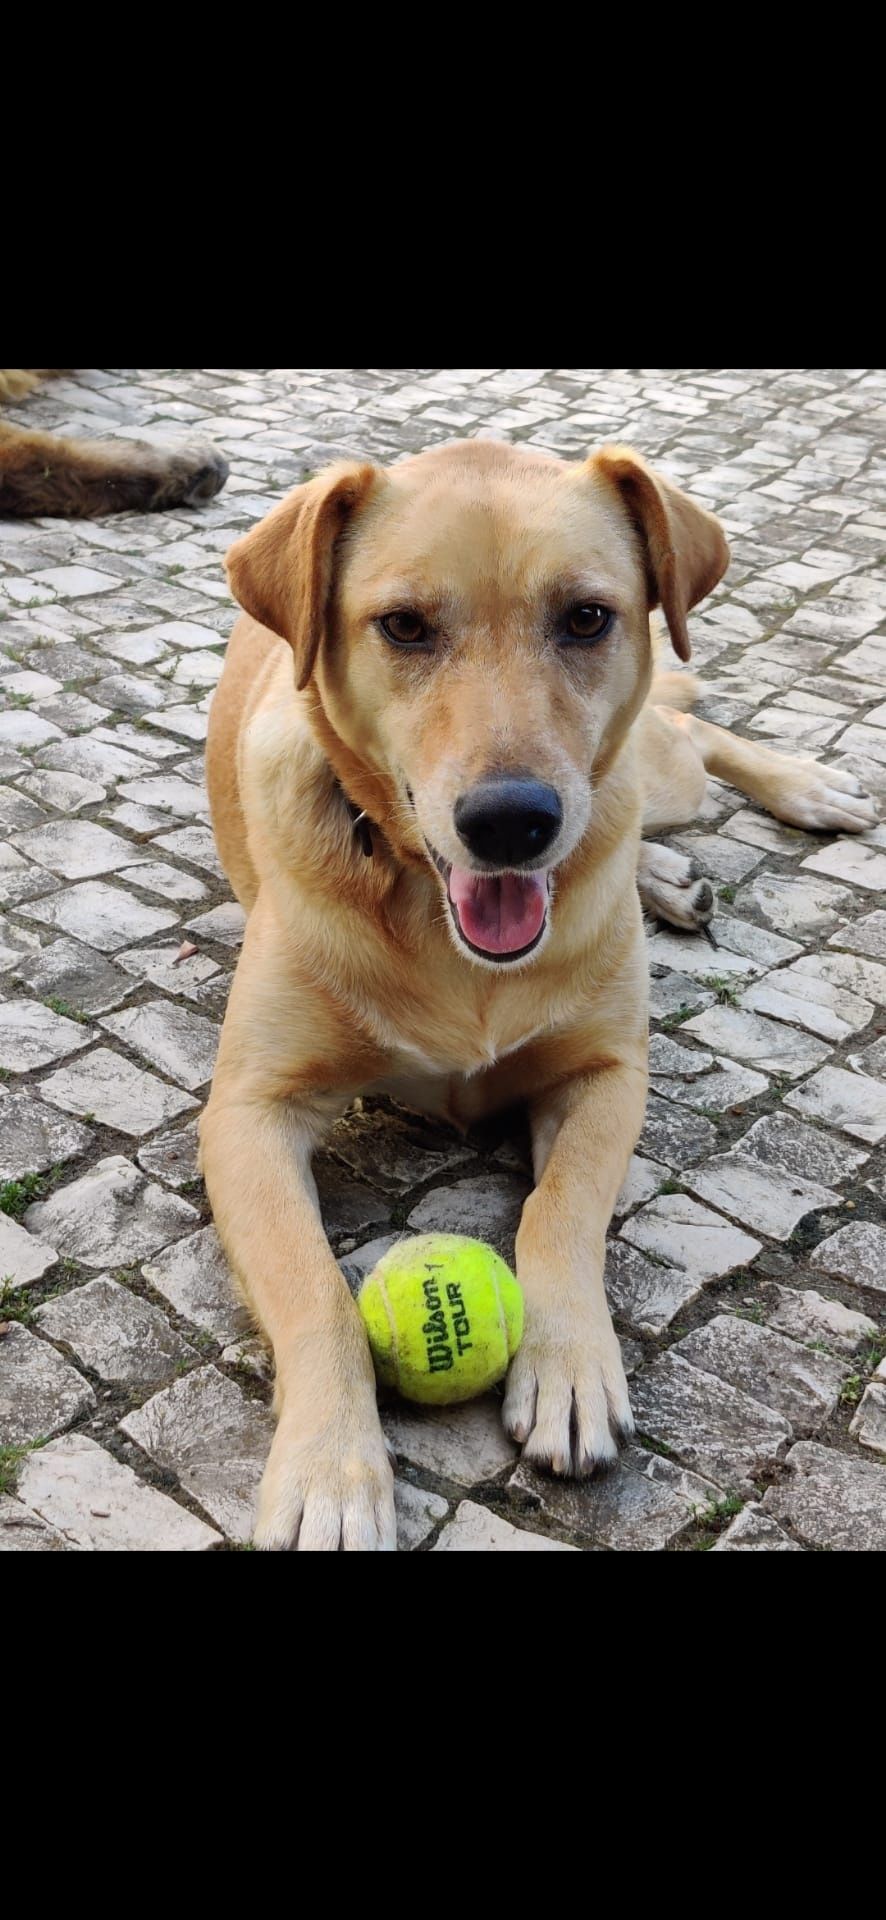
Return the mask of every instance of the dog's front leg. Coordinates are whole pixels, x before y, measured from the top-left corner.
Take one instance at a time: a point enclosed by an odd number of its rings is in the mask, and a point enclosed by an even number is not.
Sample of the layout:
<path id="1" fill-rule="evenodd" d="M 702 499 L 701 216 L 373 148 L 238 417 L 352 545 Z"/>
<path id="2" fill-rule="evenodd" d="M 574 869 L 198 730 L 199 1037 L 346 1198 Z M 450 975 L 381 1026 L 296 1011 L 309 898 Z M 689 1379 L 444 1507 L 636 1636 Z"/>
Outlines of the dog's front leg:
<path id="1" fill-rule="evenodd" d="M 506 1430 L 523 1446 L 525 1459 L 557 1474 L 584 1476 L 615 1460 L 618 1440 L 632 1433 L 633 1421 L 618 1340 L 612 1325 L 603 1285 L 606 1228 L 644 1117 L 647 1078 L 645 1052 L 639 1048 L 632 1059 L 582 1074 L 538 1096 L 530 1107 L 536 1187 L 525 1203 L 516 1244 L 518 1276 L 524 1291 L 526 1312 L 524 1340 L 510 1369 L 504 1411 Z"/>
<path id="2" fill-rule="evenodd" d="M 276 1366 L 275 1408 L 280 1418 L 260 1490 L 255 1542 L 264 1549 L 392 1551 L 396 1545 L 392 1472 L 377 1412 L 374 1372 L 362 1322 L 324 1233 L 309 1159 L 319 1131 L 309 1105 L 247 1098 L 223 1078 L 214 1090 L 201 1124 L 201 1161 L 218 1231 L 246 1295 L 273 1347 Z"/>

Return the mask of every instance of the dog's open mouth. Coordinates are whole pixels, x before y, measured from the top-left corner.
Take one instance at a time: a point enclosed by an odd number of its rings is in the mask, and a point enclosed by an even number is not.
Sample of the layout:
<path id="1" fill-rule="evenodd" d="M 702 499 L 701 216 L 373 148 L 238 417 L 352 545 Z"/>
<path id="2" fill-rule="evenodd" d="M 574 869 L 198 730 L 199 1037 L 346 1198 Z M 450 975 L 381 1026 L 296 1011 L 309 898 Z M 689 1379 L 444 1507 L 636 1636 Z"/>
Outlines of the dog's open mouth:
<path id="1" fill-rule="evenodd" d="M 466 945 L 480 955 L 503 961 L 515 960 L 525 956 L 537 945 L 544 931 L 549 901 L 549 870 L 489 874 L 455 866 L 449 867 L 439 860 L 437 864 L 446 884 L 449 903 L 457 928 Z"/>

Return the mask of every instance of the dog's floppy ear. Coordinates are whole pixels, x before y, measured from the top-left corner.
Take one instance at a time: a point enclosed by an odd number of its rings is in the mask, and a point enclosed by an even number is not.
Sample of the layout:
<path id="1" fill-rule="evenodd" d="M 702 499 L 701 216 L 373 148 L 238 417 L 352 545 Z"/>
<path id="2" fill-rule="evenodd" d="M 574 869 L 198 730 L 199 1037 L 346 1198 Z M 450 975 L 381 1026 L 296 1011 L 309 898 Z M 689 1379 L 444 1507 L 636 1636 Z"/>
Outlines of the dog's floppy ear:
<path id="1" fill-rule="evenodd" d="M 333 578 L 334 546 L 354 510 L 364 501 L 381 472 L 374 465 L 343 461 L 296 489 L 228 551 L 225 563 L 232 594 L 248 614 L 289 642 L 295 655 L 296 685 L 301 691 L 310 680 L 322 639 Z"/>
<path id="2" fill-rule="evenodd" d="M 676 653 L 686 662 L 691 652 L 686 622 L 687 611 L 709 593 L 725 573 L 731 555 L 720 522 L 671 483 L 653 473 L 639 455 L 625 446 L 606 446 L 590 460 L 589 467 L 616 487 L 643 544 L 650 609 L 661 604 Z"/>

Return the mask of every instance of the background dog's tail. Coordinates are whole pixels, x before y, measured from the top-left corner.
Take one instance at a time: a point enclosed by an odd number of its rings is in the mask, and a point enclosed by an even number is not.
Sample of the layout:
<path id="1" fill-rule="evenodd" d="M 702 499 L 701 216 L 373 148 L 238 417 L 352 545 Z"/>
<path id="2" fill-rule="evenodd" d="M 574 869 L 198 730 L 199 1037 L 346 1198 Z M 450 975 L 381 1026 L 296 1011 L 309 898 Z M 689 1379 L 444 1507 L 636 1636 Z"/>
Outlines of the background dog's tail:
<path id="1" fill-rule="evenodd" d="M 147 511 L 202 504 L 214 497 L 227 480 L 228 463 L 209 441 L 191 439 L 165 446 L 115 439 L 104 441 L 65 439 L 6 423 L 0 427 L 0 514 L 28 517 L 48 515 L 94 517 L 125 510 Z M 0 370 L 0 399 L 20 400 L 43 378 L 71 370 Z"/>

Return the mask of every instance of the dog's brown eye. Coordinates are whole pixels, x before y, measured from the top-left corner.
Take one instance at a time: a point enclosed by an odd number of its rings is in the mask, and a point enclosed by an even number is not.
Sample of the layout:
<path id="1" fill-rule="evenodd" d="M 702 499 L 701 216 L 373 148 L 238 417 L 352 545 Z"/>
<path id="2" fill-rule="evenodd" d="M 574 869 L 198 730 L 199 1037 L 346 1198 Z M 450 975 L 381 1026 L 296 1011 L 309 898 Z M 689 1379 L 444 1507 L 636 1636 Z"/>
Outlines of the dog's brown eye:
<path id="1" fill-rule="evenodd" d="M 588 603 L 573 608 L 568 615 L 565 623 L 567 635 L 573 639 L 587 642 L 600 639 L 608 630 L 613 618 L 611 611 L 596 603 Z"/>
<path id="2" fill-rule="evenodd" d="M 382 631 L 388 639 L 400 646 L 414 646 L 424 641 L 428 635 L 425 624 L 417 614 L 407 611 L 389 613 L 378 621 Z"/>

